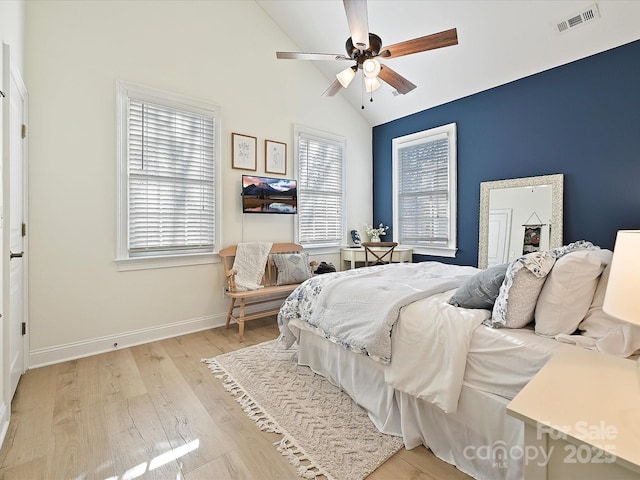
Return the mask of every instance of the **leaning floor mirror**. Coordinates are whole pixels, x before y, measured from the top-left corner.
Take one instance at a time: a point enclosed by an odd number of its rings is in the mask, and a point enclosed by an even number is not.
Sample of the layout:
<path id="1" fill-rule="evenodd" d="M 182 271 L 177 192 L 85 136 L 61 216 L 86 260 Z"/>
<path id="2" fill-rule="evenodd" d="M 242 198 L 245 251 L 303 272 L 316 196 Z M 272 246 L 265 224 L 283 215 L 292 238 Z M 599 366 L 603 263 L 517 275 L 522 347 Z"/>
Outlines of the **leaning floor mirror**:
<path id="1" fill-rule="evenodd" d="M 478 267 L 482 269 L 508 262 L 524 254 L 539 250 L 547 250 L 561 246 L 563 241 L 563 174 L 550 175 L 485 182 L 481 182 L 480 189 L 479 250 Z"/>

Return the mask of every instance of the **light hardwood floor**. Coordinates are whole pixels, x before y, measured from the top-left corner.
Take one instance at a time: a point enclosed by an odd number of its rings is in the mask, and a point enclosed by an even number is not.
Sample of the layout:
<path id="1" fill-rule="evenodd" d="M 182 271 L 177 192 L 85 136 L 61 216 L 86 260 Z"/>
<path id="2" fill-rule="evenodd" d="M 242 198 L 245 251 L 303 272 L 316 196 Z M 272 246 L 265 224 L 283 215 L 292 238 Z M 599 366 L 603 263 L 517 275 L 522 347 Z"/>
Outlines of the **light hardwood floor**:
<path id="1" fill-rule="evenodd" d="M 240 480 L 299 479 L 294 469 L 272 444 L 279 436 L 260 431 L 200 360 L 276 338 L 278 333 L 274 318 L 247 323 L 244 342 L 238 340 L 237 326 L 209 330 L 28 371 L 21 379 L 12 406 L 12 418 L 0 455 L 0 479 L 48 480 L 69 479 L 129 479 Z M 466 480 L 470 478 L 432 455 L 427 449 L 420 447 L 410 451 L 402 450 L 369 476 L 370 480 L 419 479 L 426 480 Z"/>

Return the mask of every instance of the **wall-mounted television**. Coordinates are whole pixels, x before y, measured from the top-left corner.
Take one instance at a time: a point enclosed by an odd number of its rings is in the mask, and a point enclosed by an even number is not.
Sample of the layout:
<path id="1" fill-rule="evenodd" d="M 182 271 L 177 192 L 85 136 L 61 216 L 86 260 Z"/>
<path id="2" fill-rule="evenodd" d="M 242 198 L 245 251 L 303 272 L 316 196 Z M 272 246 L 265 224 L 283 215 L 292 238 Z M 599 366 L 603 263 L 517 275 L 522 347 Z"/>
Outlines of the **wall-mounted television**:
<path id="1" fill-rule="evenodd" d="M 290 179 L 276 178 L 246 175 L 242 175 L 242 205 L 243 213 L 297 214 L 297 181 Z"/>

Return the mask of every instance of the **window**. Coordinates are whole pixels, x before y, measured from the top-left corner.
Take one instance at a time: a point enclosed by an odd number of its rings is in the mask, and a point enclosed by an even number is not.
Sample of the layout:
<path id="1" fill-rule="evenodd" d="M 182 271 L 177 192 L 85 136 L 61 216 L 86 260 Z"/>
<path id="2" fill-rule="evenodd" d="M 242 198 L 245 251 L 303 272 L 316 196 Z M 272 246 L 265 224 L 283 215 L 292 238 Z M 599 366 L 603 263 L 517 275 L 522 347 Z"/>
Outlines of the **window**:
<path id="1" fill-rule="evenodd" d="M 294 131 L 295 143 L 295 154 L 298 184 L 297 242 L 306 247 L 338 246 L 344 244 L 344 172 L 345 138 L 301 127 L 296 127 Z"/>
<path id="2" fill-rule="evenodd" d="M 447 257 L 456 257 L 456 124 L 452 123 L 444 126 L 393 139 L 393 210 L 394 240 L 414 248 L 414 253 Z"/>
<path id="3" fill-rule="evenodd" d="M 119 181 L 118 236 L 117 262 L 120 269 L 151 268 L 162 266 L 208 263 L 212 262 L 218 229 L 216 223 L 216 179 L 219 151 L 218 144 L 218 108 L 199 101 L 147 88 L 118 82 Z"/>

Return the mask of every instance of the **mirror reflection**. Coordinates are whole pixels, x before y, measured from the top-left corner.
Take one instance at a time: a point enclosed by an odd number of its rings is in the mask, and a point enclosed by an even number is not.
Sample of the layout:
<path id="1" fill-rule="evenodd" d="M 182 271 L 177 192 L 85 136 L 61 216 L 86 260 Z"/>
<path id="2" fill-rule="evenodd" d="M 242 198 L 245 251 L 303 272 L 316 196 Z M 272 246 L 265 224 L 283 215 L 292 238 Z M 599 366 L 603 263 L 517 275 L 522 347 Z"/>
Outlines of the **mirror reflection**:
<path id="1" fill-rule="evenodd" d="M 541 250 L 547 250 L 562 245 L 562 203 L 563 175 L 553 175 L 487 182 L 481 182 L 479 258 L 478 267 L 484 268 L 509 262 L 525 253 Z"/>

